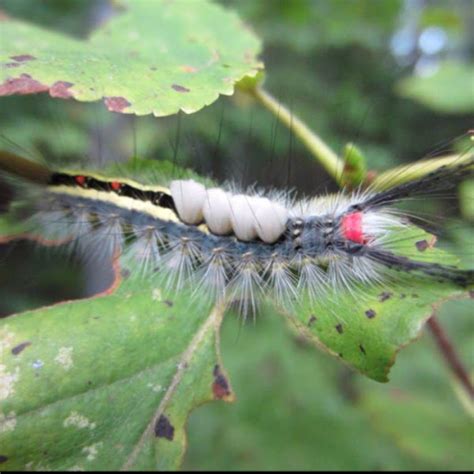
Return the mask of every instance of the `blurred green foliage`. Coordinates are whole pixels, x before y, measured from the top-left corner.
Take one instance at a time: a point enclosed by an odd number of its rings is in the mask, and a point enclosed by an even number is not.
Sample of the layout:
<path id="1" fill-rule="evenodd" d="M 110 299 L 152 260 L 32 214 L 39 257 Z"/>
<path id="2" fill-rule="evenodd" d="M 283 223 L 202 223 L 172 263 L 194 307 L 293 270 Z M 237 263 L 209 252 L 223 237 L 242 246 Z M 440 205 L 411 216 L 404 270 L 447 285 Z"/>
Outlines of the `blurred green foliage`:
<path id="1" fill-rule="evenodd" d="M 386 0 L 378 3 L 375 8 L 372 0 L 349 1 L 345 0 L 334 0 L 330 2 L 323 0 L 310 0 L 276 1 L 269 9 L 269 2 L 245 0 L 228 2 L 245 17 L 258 22 L 258 30 L 265 40 L 267 45 L 276 46 L 303 54 L 310 54 L 316 50 L 321 50 L 327 48 L 340 48 L 358 46 L 371 49 L 376 45 L 387 41 L 396 25 L 398 14 L 402 5 L 402 0 Z"/>
<path id="2" fill-rule="evenodd" d="M 401 95 L 414 99 L 438 111 L 448 113 L 469 113 L 474 114 L 474 66 L 454 61 L 446 61 L 440 65 L 438 70 L 434 74 L 427 77 L 409 77 L 405 79 L 398 84 L 398 89 Z M 445 92 L 442 94 L 438 93 L 441 89 Z"/>
<path id="3" fill-rule="evenodd" d="M 428 333 L 421 340 L 401 352 L 389 385 L 380 385 L 350 372 L 329 356 L 314 352 L 313 348 L 282 329 L 282 322 L 264 315 L 254 324 L 242 325 L 240 320 L 227 318 L 222 333 L 222 347 L 224 364 L 230 373 L 237 400 L 232 406 L 211 404 L 198 409 L 191 417 L 189 428 L 189 449 L 185 469 L 300 470 L 402 470 L 467 469 L 472 465 L 472 424 L 447 383 L 447 372 Z M 451 318 L 443 318 L 463 357 L 472 357 L 472 324 L 467 313 L 468 302 L 453 302 L 442 311 Z"/>
<path id="4" fill-rule="evenodd" d="M 450 377 L 428 334 L 401 353 L 389 384 L 381 386 L 343 370 L 338 362 L 305 345 L 284 330 L 282 321 L 271 320 L 264 315 L 252 326 L 227 318 L 221 348 L 238 400 L 233 406 L 213 404 L 198 409 L 191 419 L 187 469 L 473 469 L 473 434 L 468 425 L 469 417 L 452 388 Z M 468 27 L 469 1 L 430 1 L 418 4 L 417 16 L 408 18 L 404 1 L 242 0 L 222 3 L 238 11 L 263 40 L 267 87 L 342 155 L 347 142 L 354 142 L 368 160 L 369 168 L 384 169 L 450 148 L 450 140 L 472 127 L 472 110 L 464 107 L 470 93 L 450 80 L 421 79 L 414 74 L 421 55 L 415 39 L 413 50 L 401 60 L 390 51 L 390 42 L 396 32 L 410 24 L 417 35 L 430 26 L 444 29 L 448 39 L 441 59 L 454 58 L 465 70 L 472 57 L 472 40 Z M 16 97 L 0 99 L 0 134 L 19 145 L 62 160 L 119 160 L 134 154 L 150 158 L 175 160 L 217 180 L 233 179 L 244 184 L 258 183 L 283 187 L 292 186 L 301 192 L 312 193 L 335 188 L 304 148 L 265 111 L 255 105 L 245 94 L 222 99 L 198 114 L 157 120 L 113 115 L 100 106 L 51 101 L 48 97 Z M 1 9 L 76 35 L 85 35 L 84 18 L 92 25 L 101 18 L 107 2 L 28 2 L 18 0 L 2 2 Z M 473 324 L 467 301 L 444 307 L 440 318 L 472 371 Z M 472 227 L 453 220 L 449 230 L 451 249 L 463 256 L 465 266 L 472 266 Z M 10 289 L 7 312 L 51 301 L 43 291 L 28 302 L 22 291 Z M 400 81 L 416 81 L 417 98 L 428 95 L 457 107 L 439 107 L 431 100 L 414 100 L 398 95 Z M 13 279 L 4 272 L 9 265 L 0 265 L 0 280 Z M 57 298 L 70 293 L 64 288 Z"/>

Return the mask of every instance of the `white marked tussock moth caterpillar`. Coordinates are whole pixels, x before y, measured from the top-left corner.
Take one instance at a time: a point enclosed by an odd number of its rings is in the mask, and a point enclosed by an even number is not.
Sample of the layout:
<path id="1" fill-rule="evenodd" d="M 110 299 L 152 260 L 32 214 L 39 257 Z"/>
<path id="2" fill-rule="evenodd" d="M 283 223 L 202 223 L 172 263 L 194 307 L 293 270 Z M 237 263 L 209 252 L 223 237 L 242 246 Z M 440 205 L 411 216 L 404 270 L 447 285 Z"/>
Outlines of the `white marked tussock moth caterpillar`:
<path id="1" fill-rule="evenodd" d="M 464 155 L 417 178 L 391 186 L 389 181 L 383 190 L 367 188 L 326 196 L 317 196 L 296 201 L 289 193 L 246 192 L 231 186 L 204 185 L 193 179 L 173 179 L 168 186 L 146 185 L 125 177 L 108 177 L 84 171 L 55 170 L 7 152 L 2 152 L 0 166 L 5 172 L 27 183 L 33 225 L 43 235 L 67 240 L 89 255 L 97 251 L 107 256 L 122 254 L 132 257 L 140 269 L 138 273 L 149 279 L 155 273 L 165 273 L 175 291 L 189 284 L 197 293 L 218 300 L 239 300 L 244 314 L 255 312 L 260 296 L 268 297 L 283 307 L 290 307 L 304 294 L 316 299 L 326 292 L 351 291 L 373 285 L 382 285 L 405 274 L 464 287 L 473 285 L 474 271 L 423 259 L 423 253 L 430 244 L 425 239 L 415 240 L 413 256 L 398 252 L 397 247 L 405 234 L 417 229 L 395 206 L 405 200 L 444 192 L 472 175 L 474 159 L 470 149 Z"/>

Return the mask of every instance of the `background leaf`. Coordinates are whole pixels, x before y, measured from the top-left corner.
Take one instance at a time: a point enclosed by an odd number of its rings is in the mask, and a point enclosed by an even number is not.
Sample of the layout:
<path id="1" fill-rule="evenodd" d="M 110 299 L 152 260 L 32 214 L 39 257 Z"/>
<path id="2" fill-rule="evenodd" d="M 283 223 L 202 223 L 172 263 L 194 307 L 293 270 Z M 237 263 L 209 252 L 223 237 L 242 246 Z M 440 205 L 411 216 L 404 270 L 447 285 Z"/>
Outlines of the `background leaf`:
<path id="1" fill-rule="evenodd" d="M 473 85 L 474 71 L 474 66 L 453 61 L 447 61 L 440 64 L 435 72 L 426 77 L 420 76 L 411 76 L 404 79 L 398 84 L 397 89 L 401 96 L 413 99 L 436 111 L 455 114 L 470 113 L 474 113 L 474 89 Z M 439 90 L 446 91 L 440 95 Z"/>
<path id="2" fill-rule="evenodd" d="M 122 0 L 120 9 L 115 16 L 92 33 L 87 40 L 79 40 L 26 23 L 3 17 L 0 53 L 0 95 L 25 94 L 48 92 L 52 97 L 71 98 L 82 101 L 103 100 L 109 110 L 140 115 L 166 116 L 181 111 L 192 113 L 215 101 L 220 94 L 232 95 L 235 82 L 246 76 L 255 76 L 262 66 L 256 57 L 260 51 L 260 41 L 241 23 L 236 14 L 205 0 L 188 2 L 148 1 L 144 0 L 132 1 Z"/>

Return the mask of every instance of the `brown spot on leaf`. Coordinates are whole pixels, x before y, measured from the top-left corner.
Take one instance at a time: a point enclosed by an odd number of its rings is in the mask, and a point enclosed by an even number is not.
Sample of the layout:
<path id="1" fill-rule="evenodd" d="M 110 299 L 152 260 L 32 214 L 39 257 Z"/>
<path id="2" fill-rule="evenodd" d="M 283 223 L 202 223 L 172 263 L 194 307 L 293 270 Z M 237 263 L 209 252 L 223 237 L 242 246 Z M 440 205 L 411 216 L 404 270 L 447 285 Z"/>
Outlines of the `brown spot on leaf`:
<path id="1" fill-rule="evenodd" d="M 427 241 L 425 240 L 420 240 L 415 243 L 415 245 L 418 251 L 423 252 L 428 248 L 429 248 L 429 245 Z"/>
<path id="2" fill-rule="evenodd" d="M 65 81 L 57 81 L 51 86 L 50 91 L 50 95 L 53 97 L 66 99 L 72 97 L 73 95 L 69 88 L 74 85 L 73 84 L 73 83 Z"/>
<path id="3" fill-rule="evenodd" d="M 469 297 L 473 299 L 474 299 L 474 290 L 469 290 Z"/>
<path id="4" fill-rule="evenodd" d="M 215 399 L 222 399 L 227 397 L 231 395 L 229 384 L 226 378 L 222 372 L 219 365 L 215 365 L 213 372 L 214 380 L 212 388 Z"/>
<path id="5" fill-rule="evenodd" d="M 154 430 L 156 437 L 161 438 L 165 438 L 170 441 L 172 441 L 174 437 L 174 428 L 171 424 L 169 420 L 165 415 L 161 414 L 155 425 Z"/>
<path id="6" fill-rule="evenodd" d="M 196 73 L 198 70 L 199 69 L 193 66 L 187 65 L 182 65 L 180 68 L 183 72 L 188 73 Z"/>
<path id="7" fill-rule="evenodd" d="M 11 349 L 11 353 L 14 355 L 18 355 L 19 354 L 27 347 L 31 345 L 31 343 L 30 341 L 26 341 L 24 342 L 19 344 Z"/>
<path id="8" fill-rule="evenodd" d="M 412 298 L 417 298 L 420 296 L 418 294 L 414 293 L 410 296 L 412 296 Z"/>
<path id="9" fill-rule="evenodd" d="M 313 326 L 316 322 L 317 320 L 316 316 L 312 314 L 309 319 L 307 325 L 309 327 Z"/>
<path id="10" fill-rule="evenodd" d="M 8 79 L 0 85 L 0 96 L 5 96 L 17 94 L 22 94 L 20 95 L 44 92 L 49 91 L 49 87 L 35 80 L 28 74 L 23 73 L 20 77 Z"/>
<path id="11" fill-rule="evenodd" d="M 360 351 L 365 355 L 366 355 L 366 352 L 364 347 L 361 343 L 359 346 Z"/>
<path id="12" fill-rule="evenodd" d="M 379 296 L 379 301 L 382 302 L 386 301 L 386 300 L 390 299 L 393 294 L 394 293 L 386 292 L 382 292 Z"/>
<path id="13" fill-rule="evenodd" d="M 123 110 L 131 105 L 132 104 L 123 97 L 105 97 L 104 102 L 109 111 L 116 112 L 122 112 Z"/>
<path id="14" fill-rule="evenodd" d="M 343 327 L 341 323 L 340 323 L 335 326 L 335 327 L 338 333 L 341 334 L 343 333 Z"/>
<path id="15" fill-rule="evenodd" d="M 21 63 L 6 63 L 5 66 L 7 68 L 13 68 L 20 67 L 21 65 Z"/>
<path id="16" fill-rule="evenodd" d="M 164 300 L 163 302 L 166 306 L 171 307 L 173 307 L 173 302 L 170 300 Z"/>
<path id="17" fill-rule="evenodd" d="M 36 60 L 37 58 L 31 55 L 27 54 L 25 54 L 21 55 L 11 56 L 10 59 L 12 59 L 17 62 L 28 62 L 26 61 Z"/>
<path id="18" fill-rule="evenodd" d="M 6 463 L 4 462 L 8 461 L 8 457 L 5 455 L 0 455 L 0 463 Z"/>
<path id="19" fill-rule="evenodd" d="M 174 84 L 170 87 L 176 91 L 178 92 L 185 93 L 190 92 L 190 89 L 187 88 L 183 86 L 176 84 Z"/>
<path id="20" fill-rule="evenodd" d="M 365 311 L 365 316 L 366 314 L 367 318 L 371 319 L 375 317 L 376 316 L 376 312 L 372 309 L 367 309 L 369 310 Z"/>

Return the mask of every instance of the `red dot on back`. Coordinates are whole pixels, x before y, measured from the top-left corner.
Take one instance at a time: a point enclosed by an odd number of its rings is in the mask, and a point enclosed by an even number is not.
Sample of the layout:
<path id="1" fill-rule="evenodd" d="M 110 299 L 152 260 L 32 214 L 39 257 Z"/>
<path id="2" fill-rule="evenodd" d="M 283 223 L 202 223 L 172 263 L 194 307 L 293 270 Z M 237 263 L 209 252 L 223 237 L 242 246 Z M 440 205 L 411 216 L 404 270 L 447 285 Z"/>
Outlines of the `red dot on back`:
<path id="1" fill-rule="evenodd" d="M 366 243 L 366 239 L 363 233 L 362 224 L 362 220 L 363 214 L 360 212 L 353 212 L 355 213 L 350 213 L 344 216 L 341 221 L 341 227 L 342 233 L 345 238 L 354 242 L 362 244 Z"/>

